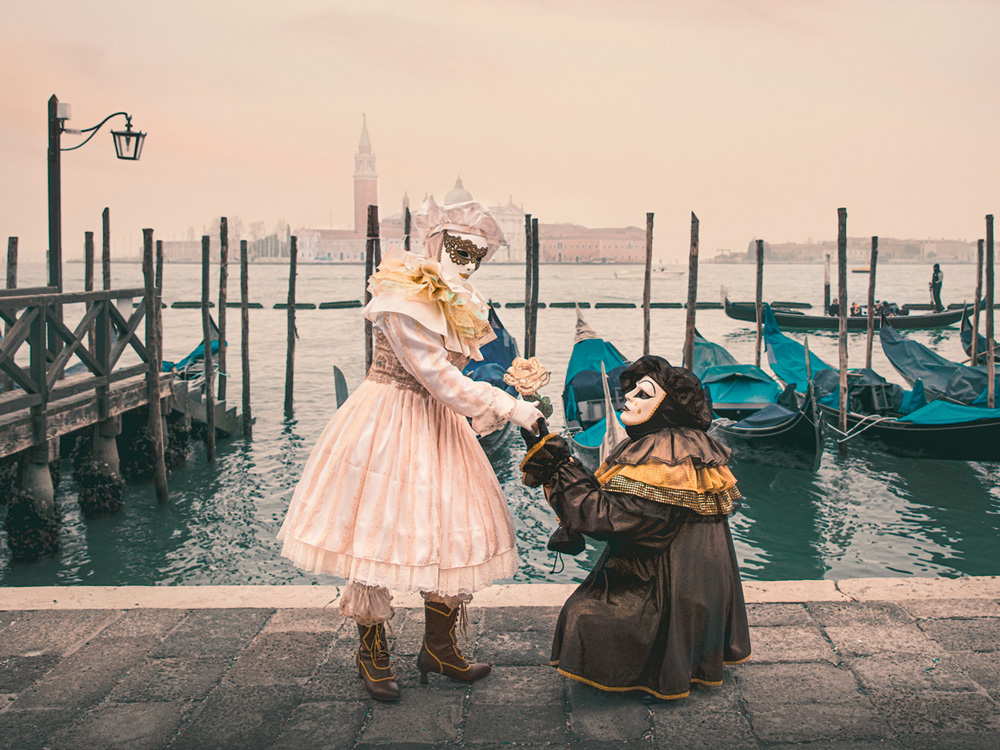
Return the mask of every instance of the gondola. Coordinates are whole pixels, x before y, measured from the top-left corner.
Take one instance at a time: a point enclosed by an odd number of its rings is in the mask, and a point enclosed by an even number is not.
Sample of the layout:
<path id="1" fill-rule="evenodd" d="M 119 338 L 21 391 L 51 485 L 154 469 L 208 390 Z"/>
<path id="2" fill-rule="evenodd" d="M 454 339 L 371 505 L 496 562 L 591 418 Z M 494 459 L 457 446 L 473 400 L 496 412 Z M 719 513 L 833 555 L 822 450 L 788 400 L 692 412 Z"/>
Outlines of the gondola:
<path id="1" fill-rule="evenodd" d="M 884 353 L 898 373 L 912 386 L 920 380 L 930 399 L 942 399 L 961 404 L 980 406 L 985 405 L 988 377 L 985 366 L 968 366 L 953 362 L 943 357 L 924 345 L 900 335 L 894 328 L 894 323 L 885 322 L 880 331 L 880 340 Z"/>
<path id="2" fill-rule="evenodd" d="M 973 332 L 971 320 L 973 310 L 972 306 L 967 306 L 964 311 L 960 326 L 960 338 L 964 350 L 971 364 Z M 987 365 L 987 340 L 985 336 L 977 333 L 976 362 L 972 364 L 982 366 Z M 1000 347 L 994 339 L 994 362 L 1000 362 Z"/>
<path id="3" fill-rule="evenodd" d="M 906 391 L 870 370 L 860 369 L 848 374 L 848 392 L 847 430 L 837 438 L 839 442 L 857 439 L 885 453 L 905 457 L 991 462 L 1000 461 L 1000 410 L 951 403 L 939 400 L 926 403 L 922 381 L 917 381 L 912 391 Z M 764 334 L 769 360 L 779 379 L 791 378 L 809 383 L 803 378 L 805 357 L 804 347 L 783 334 L 773 319 L 766 316 Z M 813 379 L 811 383 L 819 412 L 835 432 L 839 432 L 839 372 L 810 352 Z M 891 326 L 885 326 L 882 331 L 892 331 Z"/>
<path id="4" fill-rule="evenodd" d="M 484 358 L 480 361 L 471 360 L 462 372 L 474 380 L 486 382 L 505 391 L 517 399 L 518 393 L 514 387 L 504 382 L 504 375 L 518 353 L 517 342 L 504 327 L 492 305 L 489 306 L 488 321 L 497 338 L 479 348 Z M 500 429 L 479 437 L 479 443 L 487 454 L 491 453 L 504 442 L 514 427 L 509 421 Z"/>
<path id="5" fill-rule="evenodd" d="M 822 423 L 818 416 L 812 394 L 809 390 L 800 406 L 791 385 L 783 389 L 759 367 L 739 364 L 723 347 L 706 340 L 696 332 L 692 369 L 708 390 L 716 418 L 709 432 L 731 448 L 735 463 L 753 463 L 812 471 L 819 467 L 822 453 Z"/>
<path id="6" fill-rule="evenodd" d="M 602 364 L 610 387 L 610 399 L 616 413 L 624 406 L 619 384 L 619 376 L 628 365 L 627 359 L 610 343 L 598 336 L 585 321 L 577 307 L 577 321 L 573 347 L 568 365 L 562 398 L 567 432 L 567 441 L 576 456 L 584 466 L 592 470 L 598 467 L 601 446 L 605 439 L 607 410 L 604 389 L 605 378 L 602 374 Z"/>
<path id="7" fill-rule="evenodd" d="M 774 309 L 773 314 L 783 330 L 839 330 L 839 317 L 827 315 L 808 315 L 794 310 Z M 962 314 L 961 308 L 942 312 L 917 315 L 894 316 L 891 323 L 898 329 L 934 329 L 948 326 L 960 321 Z M 755 302 L 731 302 L 727 297 L 724 301 L 724 308 L 727 316 L 733 319 L 748 322 L 756 322 Z M 866 331 L 868 323 L 867 316 L 847 316 L 848 331 Z M 874 324 L 879 329 L 881 319 L 876 316 Z"/>

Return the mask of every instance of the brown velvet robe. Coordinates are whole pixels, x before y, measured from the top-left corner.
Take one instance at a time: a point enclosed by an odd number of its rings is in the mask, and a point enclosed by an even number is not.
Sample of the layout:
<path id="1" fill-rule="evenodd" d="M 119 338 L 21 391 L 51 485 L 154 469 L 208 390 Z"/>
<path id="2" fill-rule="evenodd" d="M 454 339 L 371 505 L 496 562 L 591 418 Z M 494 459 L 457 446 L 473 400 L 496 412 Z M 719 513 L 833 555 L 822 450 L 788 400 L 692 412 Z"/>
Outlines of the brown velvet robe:
<path id="1" fill-rule="evenodd" d="M 588 577 L 565 603 L 556 626 L 551 662 L 565 676 L 610 691 L 642 690 L 664 700 L 687 697 L 692 682 L 718 686 L 723 678 L 723 665 L 747 661 L 751 653 L 747 618 L 735 552 L 727 518 L 723 515 L 705 516 L 684 508 L 622 493 L 602 490 L 595 477 L 574 461 L 562 464 L 546 487 L 547 496 L 564 526 L 607 543 L 607 548 Z"/>

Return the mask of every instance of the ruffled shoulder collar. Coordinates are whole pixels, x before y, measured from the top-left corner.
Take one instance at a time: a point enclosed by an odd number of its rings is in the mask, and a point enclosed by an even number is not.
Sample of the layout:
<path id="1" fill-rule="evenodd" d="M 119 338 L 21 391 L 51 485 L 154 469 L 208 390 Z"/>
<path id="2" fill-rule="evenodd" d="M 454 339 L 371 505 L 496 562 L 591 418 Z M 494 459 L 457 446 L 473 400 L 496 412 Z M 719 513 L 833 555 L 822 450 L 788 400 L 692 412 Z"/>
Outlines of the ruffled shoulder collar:
<path id="1" fill-rule="evenodd" d="M 407 252 L 393 252 L 386 256 L 376 272 L 370 277 L 368 287 L 373 297 L 363 311 L 364 316 L 374 321 L 378 313 L 395 312 L 408 315 L 445 339 L 445 348 L 481 360 L 479 347 L 496 337 L 488 322 L 488 305 L 475 288 L 464 279 L 453 279 L 442 274 L 438 261 Z"/>
<path id="2" fill-rule="evenodd" d="M 616 445 L 605 459 L 604 464 L 608 466 L 617 465 L 639 466 L 651 462 L 660 462 L 674 467 L 688 459 L 692 460 L 694 468 L 717 467 L 728 463 L 731 453 L 730 449 L 704 431 L 689 427 L 671 427 L 641 437 L 634 440 L 630 438 L 622 441 Z"/>

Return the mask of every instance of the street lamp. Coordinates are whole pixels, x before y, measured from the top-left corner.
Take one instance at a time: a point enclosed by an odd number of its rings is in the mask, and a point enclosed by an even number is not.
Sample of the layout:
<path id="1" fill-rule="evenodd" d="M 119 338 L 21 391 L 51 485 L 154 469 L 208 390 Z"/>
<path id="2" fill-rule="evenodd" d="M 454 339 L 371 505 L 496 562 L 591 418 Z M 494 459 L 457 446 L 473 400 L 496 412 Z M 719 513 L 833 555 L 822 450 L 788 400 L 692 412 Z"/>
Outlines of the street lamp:
<path id="1" fill-rule="evenodd" d="M 76 150 L 84 145 L 112 118 L 120 115 L 126 117 L 126 130 L 111 131 L 118 159 L 134 161 L 139 160 L 146 133 L 132 130 L 130 114 L 123 112 L 116 112 L 106 117 L 95 126 L 80 130 L 65 128 L 65 121 L 70 119 L 70 104 L 61 103 L 54 94 L 48 102 L 48 185 L 49 219 L 48 285 L 62 292 L 61 239 L 61 194 L 60 155 L 62 151 Z M 60 139 L 63 132 L 74 134 L 91 133 L 88 137 L 76 146 L 61 148 Z"/>

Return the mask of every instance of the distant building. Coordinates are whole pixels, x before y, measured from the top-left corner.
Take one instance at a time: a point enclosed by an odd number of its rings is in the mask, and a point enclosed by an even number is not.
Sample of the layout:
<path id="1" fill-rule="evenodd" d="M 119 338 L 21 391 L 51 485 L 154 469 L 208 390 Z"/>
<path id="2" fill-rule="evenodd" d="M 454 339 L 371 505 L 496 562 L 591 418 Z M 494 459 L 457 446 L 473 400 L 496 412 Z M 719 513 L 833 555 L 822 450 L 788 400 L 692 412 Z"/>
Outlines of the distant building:
<path id="1" fill-rule="evenodd" d="M 636 263 L 645 261 L 646 231 L 637 227 L 615 228 L 592 228 L 569 223 L 563 224 L 539 224 L 539 261 L 556 263 L 609 262 Z"/>
<path id="2" fill-rule="evenodd" d="M 878 262 L 913 262 L 938 261 L 962 263 L 975 262 L 977 251 L 977 243 L 952 240 L 920 240 L 880 237 L 878 243 Z M 827 254 L 835 264 L 838 251 L 836 239 L 818 242 L 796 243 L 765 243 L 765 259 L 776 262 L 824 262 Z M 871 237 L 847 237 L 847 263 L 852 266 L 867 266 L 870 261 L 871 249 Z M 720 253 L 710 260 L 717 262 L 753 262 L 755 258 L 756 240 L 751 240 L 745 253 Z"/>

